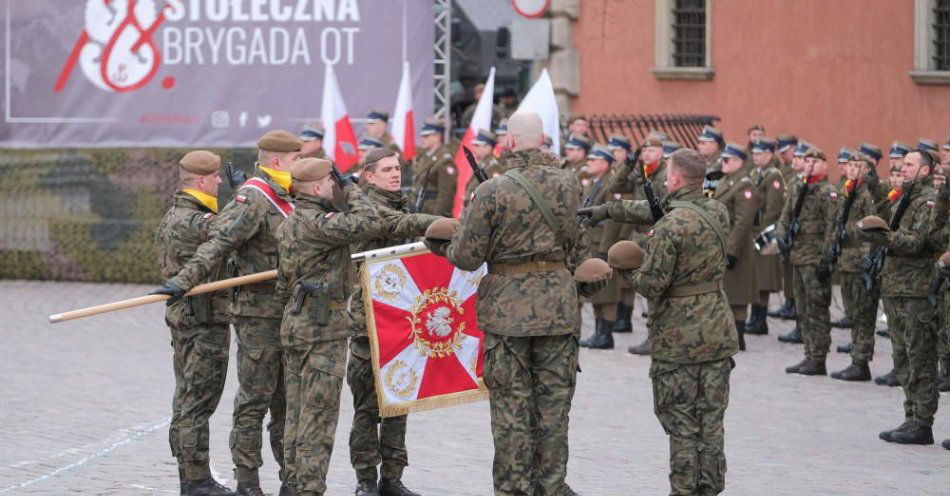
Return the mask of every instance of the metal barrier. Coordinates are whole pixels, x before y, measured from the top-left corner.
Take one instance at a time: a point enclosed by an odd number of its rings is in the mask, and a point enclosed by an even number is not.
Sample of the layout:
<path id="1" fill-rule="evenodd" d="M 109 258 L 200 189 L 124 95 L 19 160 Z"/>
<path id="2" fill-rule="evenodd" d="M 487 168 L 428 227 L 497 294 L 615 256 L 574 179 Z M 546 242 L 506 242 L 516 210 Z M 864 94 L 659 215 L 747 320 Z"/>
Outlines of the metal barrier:
<path id="1" fill-rule="evenodd" d="M 711 115 L 669 114 L 616 114 L 604 115 L 595 114 L 585 116 L 588 121 L 591 135 L 597 142 L 606 143 L 611 135 L 617 134 L 625 136 L 630 139 L 634 147 L 638 146 L 651 131 L 663 131 L 673 140 L 678 142 L 685 147 L 696 148 L 697 138 L 705 125 L 714 125 L 721 118 Z"/>

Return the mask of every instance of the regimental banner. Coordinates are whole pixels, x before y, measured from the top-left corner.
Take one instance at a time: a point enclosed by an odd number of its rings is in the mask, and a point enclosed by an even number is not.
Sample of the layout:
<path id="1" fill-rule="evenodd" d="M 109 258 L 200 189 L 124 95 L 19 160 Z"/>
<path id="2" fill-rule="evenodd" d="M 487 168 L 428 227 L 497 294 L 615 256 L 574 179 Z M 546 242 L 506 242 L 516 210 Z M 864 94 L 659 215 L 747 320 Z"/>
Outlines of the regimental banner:
<path id="1" fill-rule="evenodd" d="M 384 417 L 403 415 L 412 412 L 439 408 L 487 399 L 487 391 L 482 380 L 483 360 L 482 346 L 483 334 L 478 328 L 475 313 L 477 285 L 486 272 L 485 266 L 474 272 L 461 271 L 444 259 L 423 248 L 407 254 L 386 256 L 365 260 L 361 275 L 380 413 Z"/>
<path id="2" fill-rule="evenodd" d="M 433 109 L 433 0 L 0 0 L 4 115 L 0 125 L 0 147 L 251 147 L 264 131 L 278 127 L 297 132 L 305 123 L 320 120 L 325 67 L 333 66 L 351 117 L 362 118 L 371 108 L 394 109 L 403 68 L 403 52 L 413 70 L 411 90 L 417 119 L 427 118 Z"/>

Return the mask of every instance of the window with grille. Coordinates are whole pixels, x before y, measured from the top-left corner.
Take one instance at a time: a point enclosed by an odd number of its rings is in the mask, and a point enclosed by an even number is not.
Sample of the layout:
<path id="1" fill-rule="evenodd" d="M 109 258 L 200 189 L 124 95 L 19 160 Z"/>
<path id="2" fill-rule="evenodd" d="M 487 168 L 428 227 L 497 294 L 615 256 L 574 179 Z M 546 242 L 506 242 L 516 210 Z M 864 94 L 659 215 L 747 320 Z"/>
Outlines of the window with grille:
<path id="1" fill-rule="evenodd" d="M 933 33 L 933 45 L 932 49 L 933 69 L 940 71 L 946 71 L 950 70 L 950 0 L 936 0 L 934 4 L 932 22 Z"/>
<path id="2" fill-rule="evenodd" d="M 706 63 L 706 0 L 674 0 L 672 7 L 672 61 L 674 67 L 703 67 Z M 940 0 L 944 3 L 950 5 L 950 0 Z"/>

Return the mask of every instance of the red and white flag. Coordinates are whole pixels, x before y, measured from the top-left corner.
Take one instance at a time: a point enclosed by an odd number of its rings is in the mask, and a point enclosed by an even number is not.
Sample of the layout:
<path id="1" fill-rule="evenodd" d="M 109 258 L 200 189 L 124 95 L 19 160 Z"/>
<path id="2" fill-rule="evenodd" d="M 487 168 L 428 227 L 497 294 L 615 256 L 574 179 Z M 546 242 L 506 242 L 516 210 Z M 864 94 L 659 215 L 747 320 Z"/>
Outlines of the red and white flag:
<path id="1" fill-rule="evenodd" d="M 321 116 L 325 129 L 323 147 L 328 158 L 334 161 L 338 170 L 345 173 L 353 166 L 358 163 L 358 156 L 357 139 L 350 121 L 335 73 L 331 64 L 326 64 Z"/>
<path id="2" fill-rule="evenodd" d="M 470 123 L 463 137 L 455 158 L 456 169 L 458 173 L 458 179 L 453 208 L 453 215 L 456 219 L 460 217 L 464 206 L 466 187 L 473 173 L 461 147 L 471 147 L 471 142 L 477 135 L 479 129 L 491 130 L 493 107 L 493 99 L 495 70 L 492 66 L 483 92 L 477 104 Z"/>
<path id="3" fill-rule="evenodd" d="M 407 161 L 413 159 L 415 155 L 414 130 L 414 120 L 412 106 L 411 84 L 410 67 L 408 62 L 404 62 L 402 77 L 398 91 L 393 118 L 391 125 L 391 134 L 394 141 L 402 152 L 401 158 Z"/>
<path id="4" fill-rule="evenodd" d="M 541 117 L 544 133 L 552 138 L 551 151 L 556 154 L 560 154 L 560 127 L 558 107 L 552 83 L 547 69 L 543 69 L 541 75 L 526 95 L 518 107 L 518 111 L 526 110 L 535 112 Z"/>
<path id="5" fill-rule="evenodd" d="M 408 253 L 367 257 L 361 274 L 380 412 L 383 417 L 403 415 L 411 412 L 445 407 L 485 399 L 487 391 L 482 380 L 483 361 L 482 346 L 483 334 L 477 327 L 475 311 L 477 287 L 486 270 L 484 265 L 473 273 L 454 268 L 445 258 L 431 254 L 421 243 L 406 246 Z"/>

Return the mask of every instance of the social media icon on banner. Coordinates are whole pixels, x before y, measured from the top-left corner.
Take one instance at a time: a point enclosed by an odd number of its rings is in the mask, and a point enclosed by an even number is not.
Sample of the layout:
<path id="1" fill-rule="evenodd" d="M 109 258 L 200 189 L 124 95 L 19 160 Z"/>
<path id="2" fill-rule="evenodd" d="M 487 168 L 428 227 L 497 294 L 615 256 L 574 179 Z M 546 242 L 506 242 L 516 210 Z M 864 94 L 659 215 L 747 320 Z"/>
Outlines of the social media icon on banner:
<path id="1" fill-rule="evenodd" d="M 257 120 L 258 126 L 262 128 L 268 126 L 272 120 L 272 116 L 268 114 L 264 115 L 258 115 Z"/>
<path id="2" fill-rule="evenodd" d="M 248 113 L 245 111 L 243 111 L 239 113 L 239 126 L 243 128 L 244 127 L 246 127 L 248 119 Z"/>
<path id="3" fill-rule="evenodd" d="M 228 112 L 223 110 L 220 110 L 212 112 L 211 117 L 211 126 L 215 128 L 227 128 L 230 123 L 230 116 Z"/>

